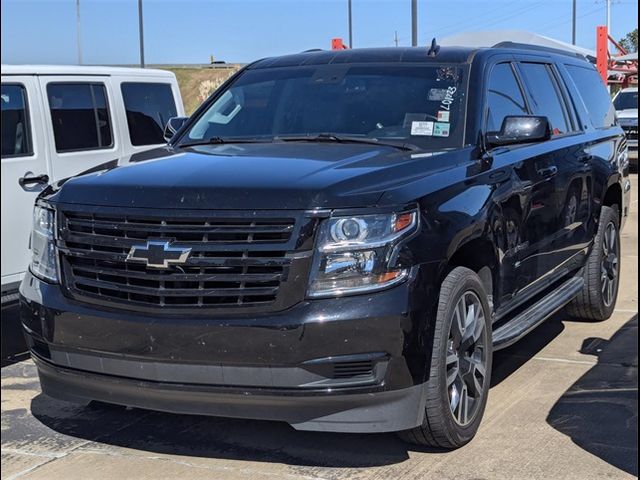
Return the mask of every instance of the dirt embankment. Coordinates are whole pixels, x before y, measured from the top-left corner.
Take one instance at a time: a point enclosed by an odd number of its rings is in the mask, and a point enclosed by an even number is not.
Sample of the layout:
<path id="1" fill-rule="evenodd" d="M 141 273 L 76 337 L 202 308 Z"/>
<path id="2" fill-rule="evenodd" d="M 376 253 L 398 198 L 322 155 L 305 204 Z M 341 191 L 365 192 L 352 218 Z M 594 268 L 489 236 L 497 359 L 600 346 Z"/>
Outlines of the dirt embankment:
<path id="1" fill-rule="evenodd" d="M 178 67 L 165 69 L 172 71 L 177 77 L 186 114 L 191 115 L 199 105 L 215 91 L 219 86 L 239 69 L 241 65 L 229 64 L 228 66 L 212 68 L 188 68 Z"/>

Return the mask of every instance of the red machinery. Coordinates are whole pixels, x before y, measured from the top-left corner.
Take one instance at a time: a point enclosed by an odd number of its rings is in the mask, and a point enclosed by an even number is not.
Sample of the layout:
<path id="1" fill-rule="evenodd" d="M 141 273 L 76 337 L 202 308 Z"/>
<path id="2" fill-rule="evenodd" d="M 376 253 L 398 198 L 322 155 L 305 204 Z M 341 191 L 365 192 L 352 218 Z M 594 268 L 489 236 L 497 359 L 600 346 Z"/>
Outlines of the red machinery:
<path id="1" fill-rule="evenodd" d="M 333 38 L 331 42 L 331 49 L 334 50 L 344 50 L 349 48 L 348 46 L 344 44 L 342 38 Z"/>
<path id="2" fill-rule="evenodd" d="M 597 68 L 605 82 L 609 84 L 621 84 L 623 88 L 628 86 L 631 83 L 637 83 L 638 67 L 638 59 L 626 59 L 628 52 L 617 42 L 609 35 L 606 26 L 597 26 L 597 33 L 596 53 L 597 59 Z M 615 54 L 609 53 L 609 42 L 615 47 Z"/>

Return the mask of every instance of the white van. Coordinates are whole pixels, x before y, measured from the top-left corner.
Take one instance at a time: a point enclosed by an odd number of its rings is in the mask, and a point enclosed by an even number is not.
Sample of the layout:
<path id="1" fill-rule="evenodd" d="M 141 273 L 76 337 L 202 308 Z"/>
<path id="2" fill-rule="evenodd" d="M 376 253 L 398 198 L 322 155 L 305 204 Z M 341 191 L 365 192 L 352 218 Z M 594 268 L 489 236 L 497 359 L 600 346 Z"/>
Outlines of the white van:
<path id="1" fill-rule="evenodd" d="M 105 67 L 2 65 L 1 70 L 1 231 L 1 254 L 2 300 L 3 305 L 15 298 L 19 283 L 29 263 L 28 241 L 31 228 L 33 203 L 38 193 L 50 182 L 68 177 L 98 165 L 164 144 L 163 131 L 168 118 L 185 115 L 183 105 L 175 74 L 167 71 L 148 69 Z"/>

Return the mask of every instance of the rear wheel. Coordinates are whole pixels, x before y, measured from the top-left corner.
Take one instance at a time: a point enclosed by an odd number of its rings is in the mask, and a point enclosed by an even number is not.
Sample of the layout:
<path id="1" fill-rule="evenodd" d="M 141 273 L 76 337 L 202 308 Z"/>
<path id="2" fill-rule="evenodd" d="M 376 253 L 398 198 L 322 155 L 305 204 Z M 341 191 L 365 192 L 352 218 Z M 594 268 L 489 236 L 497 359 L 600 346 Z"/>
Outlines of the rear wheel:
<path id="1" fill-rule="evenodd" d="M 402 439 L 411 443 L 446 448 L 457 448 L 469 442 L 476 434 L 485 409 L 490 382 L 492 359 L 492 343 L 490 313 L 487 295 L 477 274 L 469 269 L 458 267 L 449 274 L 442 285 L 435 327 L 430 376 L 426 384 L 426 404 L 423 425 L 400 433 Z"/>
<path id="2" fill-rule="evenodd" d="M 573 317 L 599 321 L 605 320 L 611 317 L 615 309 L 619 287 L 620 277 L 620 269 L 621 247 L 619 227 L 619 212 L 617 207 L 602 207 L 598 232 L 594 241 L 594 245 L 585 267 L 584 277 L 585 283 L 583 290 L 580 294 L 567 308 L 568 313 Z"/>

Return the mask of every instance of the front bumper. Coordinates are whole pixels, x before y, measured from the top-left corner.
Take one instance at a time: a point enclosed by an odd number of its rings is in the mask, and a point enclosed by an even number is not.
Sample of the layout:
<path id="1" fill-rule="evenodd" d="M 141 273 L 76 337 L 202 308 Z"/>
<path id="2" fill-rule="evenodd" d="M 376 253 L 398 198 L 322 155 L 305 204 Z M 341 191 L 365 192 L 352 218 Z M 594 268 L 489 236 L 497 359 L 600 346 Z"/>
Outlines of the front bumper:
<path id="1" fill-rule="evenodd" d="M 340 394 L 329 392 L 305 394 L 300 392 L 252 391 L 241 389 L 222 390 L 213 386 L 178 383 L 152 382 L 92 373 L 59 367 L 42 359 L 36 354 L 31 354 L 38 369 L 42 391 L 51 397 L 76 403 L 85 403 L 91 400 L 99 400 L 110 403 L 181 414 L 194 414 L 278 421 L 285 421 L 300 430 L 363 433 L 401 431 L 421 424 L 424 408 L 423 386 L 415 386 L 397 390 Z"/>
<path id="2" fill-rule="evenodd" d="M 82 403 L 93 400 L 170 412 L 284 421 L 298 429 L 347 432 L 380 432 L 404 430 L 421 424 L 424 410 L 423 385 L 428 367 L 426 311 L 428 307 L 421 282 L 429 267 L 414 269 L 411 280 L 397 287 L 376 294 L 304 302 L 286 311 L 260 316 L 195 318 L 155 317 L 114 310 L 101 310 L 67 299 L 59 286 L 47 284 L 28 273 L 21 286 L 21 316 L 27 340 L 38 369 L 43 392 L 55 398 Z M 419 287 L 422 295 L 414 294 Z"/>

